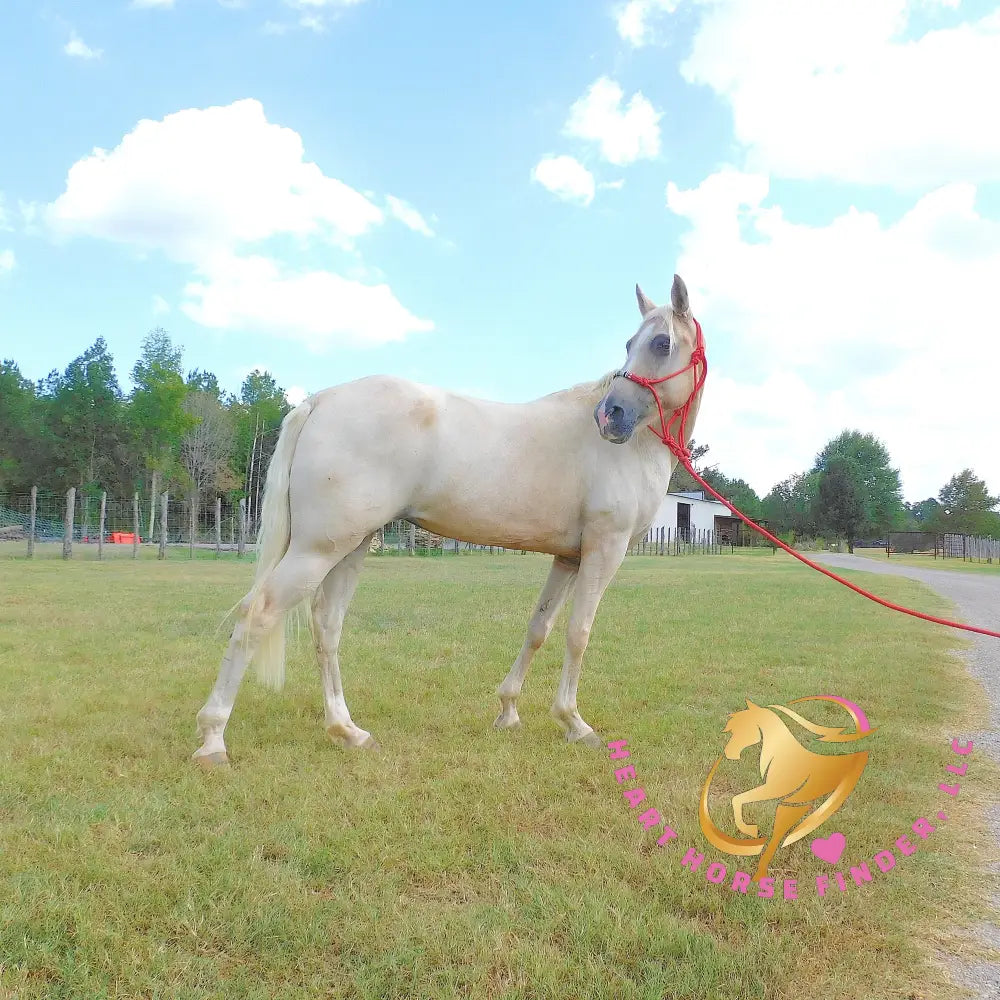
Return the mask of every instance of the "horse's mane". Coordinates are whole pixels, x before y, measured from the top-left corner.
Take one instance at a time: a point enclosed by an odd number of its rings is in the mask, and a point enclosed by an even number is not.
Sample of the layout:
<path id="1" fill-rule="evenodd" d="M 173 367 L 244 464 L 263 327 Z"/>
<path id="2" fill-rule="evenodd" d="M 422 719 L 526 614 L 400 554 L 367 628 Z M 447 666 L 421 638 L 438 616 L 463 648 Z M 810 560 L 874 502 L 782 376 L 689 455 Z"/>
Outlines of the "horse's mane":
<path id="1" fill-rule="evenodd" d="M 580 383 L 568 388 L 551 393 L 542 398 L 552 398 L 560 396 L 569 396 L 585 398 L 592 395 L 603 395 L 609 388 L 615 376 L 616 372 L 609 372 L 599 379 L 592 381 Z"/>
<path id="2" fill-rule="evenodd" d="M 820 738 L 824 742 L 841 742 L 838 738 L 844 734 L 846 727 L 830 727 L 819 725 L 808 720 L 795 711 L 780 705 L 770 705 L 769 709 L 781 712 L 807 730 Z"/>
<path id="3" fill-rule="evenodd" d="M 800 726 L 816 736 L 823 742 L 842 742 L 845 727 L 826 727 L 812 722 L 793 710 L 780 705 L 771 705 L 766 708 L 758 706 L 763 711 L 773 714 L 780 725 L 787 730 L 787 726 L 775 713 L 780 712 L 786 715 Z M 763 726 L 760 726 L 761 733 L 760 772 L 763 779 L 775 756 L 775 745 L 763 739 L 764 735 Z"/>

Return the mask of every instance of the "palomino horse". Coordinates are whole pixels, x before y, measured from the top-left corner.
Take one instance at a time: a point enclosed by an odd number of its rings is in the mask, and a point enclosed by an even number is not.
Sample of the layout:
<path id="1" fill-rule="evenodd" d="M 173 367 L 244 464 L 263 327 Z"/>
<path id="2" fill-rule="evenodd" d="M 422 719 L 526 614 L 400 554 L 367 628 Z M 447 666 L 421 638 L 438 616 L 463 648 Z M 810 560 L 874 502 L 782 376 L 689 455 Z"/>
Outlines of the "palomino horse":
<path id="1" fill-rule="evenodd" d="M 267 475 L 255 583 L 243 602 L 212 693 L 196 719 L 202 743 L 194 757 L 206 766 L 228 761 L 223 734 L 248 662 L 255 659 L 259 679 L 273 688 L 284 682 L 284 614 L 302 601 L 311 600 L 313 634 L 321 673 L 327 734 L 346 748 L 376 746 L 372 736 L 352 720 L 341 683 L 338 650 L 345 615 L 373 534 L 391 519 L 406 519 L 433 532 L 466 541 L 548 553 L 555 557 L 519 654 L 498 690 L 502 709 L 494 725 L 506 729 L 520 725 L 516 703 L 532 659 L 545 640 L 572 587 L 573 603 L 560 682 L 551 711 L 568 740 L 600 747 L 600 740 L 577 710 L 577 689 L 584 655 L 599 602 L 632 541 L 646 532 L 666 492 L 676 458 L 653 434 L 641 432 L 656 412 L 657 394 L 667 414 L 691 402 L 686 431 L 690 436 L 700 399 L 691 365 L 698 336 L 684 282 L 675 274 L 669 306 L 658 307 L 636 288 L 642 323 L 627 344 L 626 370 L 518 406 L 484 401 L 390 377 L 375 376 L 323 390 L 309 398 L 286 416 Z M 654 379 L 678 374 L 652 392 L 620 374 Z"/>
<path id="2" fill-rule="evenodd" d="M 747 708 L 732 714 L 724 730 L 732 735 L 723 751 L 725 758 L 736 761 L 748 747 L 760 744 L 759 769 L 763 784 L 731 797 L 735 827 L 749 839 L 732 837 L 717 828 L 708 813 L 708 792 L 721 756 L 712 768 L 703 787 L 699 809 L 700 825 L 709 842 L 727 853 L 746 856 L 761 855 L 753 880 L 767 876 L 768 867 L 779 846 L 787 846 L 803 838 L 836 812 L 853 790 L 863 771 L 869 756 L 867 751 L 844 754 L 821 754 L 808 750 L 800 744 L 774 709 L 782 712 L 824 742 L 848 742 L 870 735 L 871 731 L 848 734 L 841 728 L 819 726 L 784 706 L 761 707 L 747 700 Z M 747 804 L 777 800 L 772 831 L 768 837 L 758 837 L 758 826 L 744 822 L 743 809 Z"/>

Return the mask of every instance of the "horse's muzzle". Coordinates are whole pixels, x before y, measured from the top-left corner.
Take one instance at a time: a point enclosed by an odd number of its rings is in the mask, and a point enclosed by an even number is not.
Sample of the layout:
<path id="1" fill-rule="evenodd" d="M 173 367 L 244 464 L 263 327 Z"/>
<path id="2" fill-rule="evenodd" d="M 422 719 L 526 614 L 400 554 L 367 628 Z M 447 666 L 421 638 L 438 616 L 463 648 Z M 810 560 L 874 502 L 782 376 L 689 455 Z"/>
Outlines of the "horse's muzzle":
<path id="1" fill-rule="evenodd" d="M 595 407 L 594 416 L 601 436 L 610 443 L 621 444 L 629 440 L 633 433 L 638 419 L 638 413 L 630 408 L 616 403 L 611 403 L 607 396 Z"/>

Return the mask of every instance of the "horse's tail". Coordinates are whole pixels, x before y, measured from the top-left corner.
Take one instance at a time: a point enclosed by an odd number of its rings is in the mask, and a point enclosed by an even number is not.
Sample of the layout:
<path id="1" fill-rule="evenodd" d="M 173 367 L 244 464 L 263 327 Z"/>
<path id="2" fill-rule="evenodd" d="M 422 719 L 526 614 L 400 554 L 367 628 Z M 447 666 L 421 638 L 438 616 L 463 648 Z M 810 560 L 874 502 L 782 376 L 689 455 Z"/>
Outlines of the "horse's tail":
<path id="1" fill-rule="evenodd" d="M 312 399 L 307 399 L 285 416 L 275 448 L 268 467 L 257 544 L 257 562 L 254 585 L 250 597 L 251 615 L 262 592 L 262 586 L 287 551 L 290 538 L 289 478 L 296 445 L 302 429 L 313 408 Z M 257 678 L 264 685 L 278 691 L 283 686 L 285 673 L 285 613 L 282 613 L 274 627 L 262 639 L 254 657 Z"/>

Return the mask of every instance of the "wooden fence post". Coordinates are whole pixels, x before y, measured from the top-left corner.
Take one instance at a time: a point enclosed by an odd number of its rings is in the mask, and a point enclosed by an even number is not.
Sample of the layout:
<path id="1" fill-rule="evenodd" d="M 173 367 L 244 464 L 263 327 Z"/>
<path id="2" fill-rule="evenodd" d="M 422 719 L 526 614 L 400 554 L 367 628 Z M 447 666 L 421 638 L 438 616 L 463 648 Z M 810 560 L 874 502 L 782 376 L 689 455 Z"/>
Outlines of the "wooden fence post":
<path id="1" fill-rule="evenodd" d="M 37 486 L 32 486 L 31 491 L 28 540 L 27 549 L 27 558 L 33 558 L 36 521 L 37 497 Z"/>
<path id="2" fill-rule="evenodd" d="M 239 502 L 239 537 L 237 554 L 238 558 L 242 558 L 245 554 L 246 540 L 247 503 L 245 498 L 241 498 Z"/>
<path id="3" fill-rule="evenodd" d="M 197 505 L 196 494 L 192 493 L 189 498 L 189 559 L 193 559 L 194 557 L 196 526 L 196 511 Z"/>
<path id="4" fill-rule="evenodd" d="M 222 537 L 221 516 L 221 497 L 217 497 L 215 503 L 215 544 L 216 558 L 219 558 L 221 554 L 221 541 Z"/>
<path id="5" fill-rule="evenodd" d="M 133 498 L 133 549 L 132 558 L 137 560 L 138 554 L 140 531 L 140 522 L 139 493 L 135 492 Z"/>
<path id="6" fill-rule="evenodd" d="M 70 559 L 72 555 L 73 528 L 75 511 L 75 497 L 76 491 L 74 486 L 68 489 L 66 497 L 66 512 L 62 556 L 63 559 Z"/>
<path id="7" fill-rule="evenodd" d="M 103 560 L 103 545 L 106 517 L 106 509 L 107 495 L 106 491 L 102 491 L 101 496 L 98 541 L 98 560 Z"/>
<path id="8" fill-rule="evenodd" d="M 161 518 L 159 547 L 158 554 L 158 559 L 163 560 L 166 554 L 168 519 L 169 497 L 166 491 L 161 496 L 161 509 L 160 514 Z"/>
<path id="9" fill-rule="evenodd" d="M 150 500 L 149 537 L 149 541 L 152 543 L 154 539 L 156 504 L 158 480 L 158 472 L 154 470 L 152 476 Z"/>

